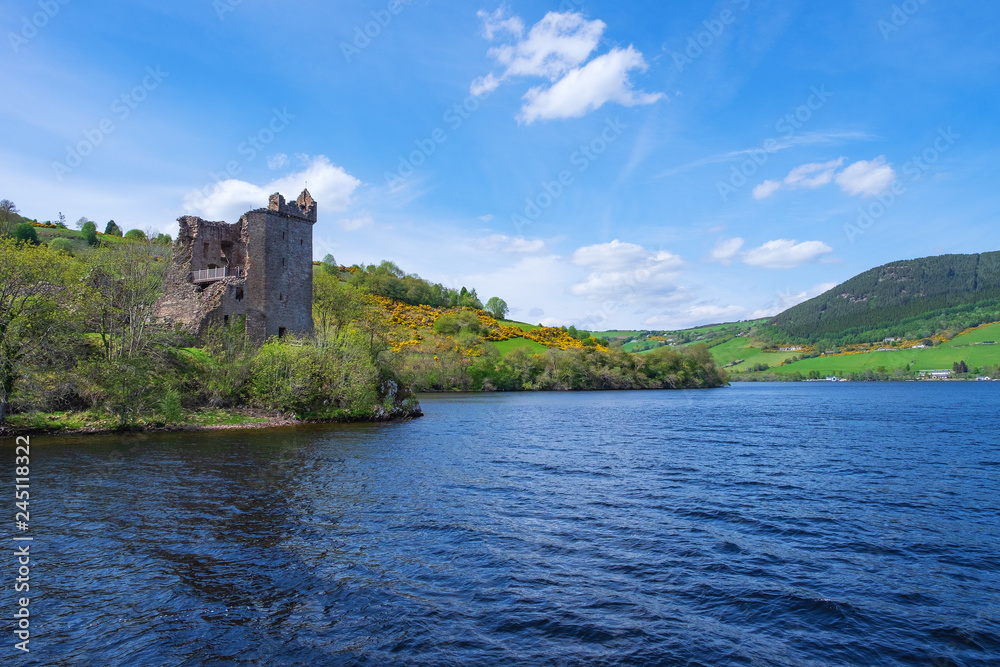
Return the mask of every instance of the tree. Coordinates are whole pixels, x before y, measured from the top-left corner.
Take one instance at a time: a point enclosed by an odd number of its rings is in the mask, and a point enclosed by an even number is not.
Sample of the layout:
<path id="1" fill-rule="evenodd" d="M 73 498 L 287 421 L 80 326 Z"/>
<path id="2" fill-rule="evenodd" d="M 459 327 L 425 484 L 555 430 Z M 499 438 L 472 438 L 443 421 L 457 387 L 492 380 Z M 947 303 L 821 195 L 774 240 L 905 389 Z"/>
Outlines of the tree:
<path id="1" fill-rule="evenodd" d="M 23 363 L 49 341 L 60 321 L 57 300 L 61 293 L 61 279 L 64 263 L 45 246 L 26 245 L 19 248 L 12 239 L 0 239 L 0 423 L 4 423 L 13 392 L 23 369 Z"/>
<path id="2" fill-rule="evenodd" d="M 34 227 L 29 223 L 24 222 L 18 225 L 15 229 L 14 237 L 16 242 L 19 244 L 25 244 L 38 245 L 38 240 L 37 233 Z"/>
<path id="3" fill-rule="evenodd" d="M 508 313 L 509 309 L 507 304 L 504 300 L 494 296 L 489 299 L 486 304 L 485 309 L 488 312 L 497 320 L 501 320 L 505 319 Z"/>
<path id="4" fill-rule="evenodd" d="M 123 237 L 127 240 L 136 241 L 148 241 L 146 234 L 142 230 L 136 229 L 132 229 L 125 233 Z"/>
<path id="5" fill-rule="evenodd" d="M 21 221 L 18 210 L 14 203 L 6 198 L 0 201 L 0 236 L 11 235 L 16 227 Z"/>
<path id="6" fill-rule="evenodd" d="M 62 229 L 67 229 L 66 222 L 66 218 L 64 214 L 60 211 L 58 217 L 58 221 L 56 224 L 56 226 Z"/>
<path id="7" fill-rule="evenodd" d="M 111 235 L 119 237 L 123 236 L 122 230 L 119 227 L 114 220 L 110 220 L 107 224 L 104 234 L 107 235 Z"/>
<path id="8" fill-rule="evenodd" d="M 163 251 L 156 246 L 144 243 L 120 243 L 100 249 L 93 261 L 86 282 L 93 289 L 94 295 L 91 304 L 94 325 L 100 334 L 106 361 L 95 371 L 109 391 L 109 406 L 118 417 L 121 428 L 151 399 L 150 375 L 153 371 L 158 350 L 155 345 L 159 329 L 154 320 L 153 312 L 170 264 L 161 257 Z"/>
<path id="9" fill-rule="evenodd" d="M 957 374 L 965 374 L 969 372 L 969 368 L 964 360 L 953 363 L 953 372 Z"/>
<path id="10" fill-rule="evenodd" d="M 346 324 L 358 316 L 365 307 L 358 291 L 341 281 L 334 275 L 323 271 L 314 276 L 313 293 L 313 315 L 316 326 L 316 335 L 320 348 L 324 349 L 330 344 L 339 339 Z"/>
<path id="11" fill-rule="evenodd" d="M 173 243 L 172 239 L 170 235 L 165 233 L 158 233 L 154 239 L 154 243 L 164 246 L 169 246 Z"/>
<path id="12" fill-rule="evenodd" d="M 64 253 L 69 255 L 73 255 L 73 245 L 69 238 L 59 237 L 51 240 L 48 245 L 50 250 L 57 253 Z"/>
<path id="13" fill-rule="evenodd" d="M 91 222 L 87 217 L 83 216 L 76 221 L 75 225 L 78 229 L 83 230 L 85 225 L 89 222 Z M 95 227 L 96 230 L 96 224 Z"/>
<path id="14" fill-rule="evenodd" d="M 96 246 L 99 242 L 97 235 L 96 225 L 94 222 L 90 221 L 85 218 L 80 219 L 84 221 L 80 226 L 85 239 L 90 246 Z"/>
<path id="15" fill-rule="evenodd" d="M 333 255 L 328 253 L 322 260 L 322 267 L 325 272 L 329 274 L 336 274 L 339 268 Z"/>

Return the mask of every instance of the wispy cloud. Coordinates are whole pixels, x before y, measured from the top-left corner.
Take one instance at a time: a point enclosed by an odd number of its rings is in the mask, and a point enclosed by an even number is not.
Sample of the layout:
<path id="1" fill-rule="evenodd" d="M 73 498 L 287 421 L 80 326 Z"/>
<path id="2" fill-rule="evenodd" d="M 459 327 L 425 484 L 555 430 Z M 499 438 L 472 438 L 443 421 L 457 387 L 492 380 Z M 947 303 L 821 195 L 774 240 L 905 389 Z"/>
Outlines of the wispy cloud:
<path id="1" fill-rule="evenodd" d="M 648 93 L 634 89 L 630 76 L 633 71 L 644 72 L 649 68 L 642 54 L 633 47 L 616 48 L 592 59 L 607 26 L 602 20 L 586 20 L 582 14 L 573 12 L 550 12 L 524 35 L 524 22 L 518 17 L 508 16 L 504 7 L 492 13 L 478 12 L 483 24 L 483 35 L 491 41 L 501 36 L 513 37 L 515 41 L 490 48 L 489 55 L 504 69 L 499 75 L 491 72 L 474 80 L 469 87 L 475 97 L 491 92 L 504 82 L 515 77 L 547 78 L 552 84 L 532 87 L 524 96 L 524 103 L 517 117 L 519 123 L 528 124 L 543 120 L 579 117 L 610 103 L 632 106 L 652 104 L 666 96 L 661 93 Z"/>
<path id="2" fill-rule="evenodd" d="M 877 196 L 889 188 L 896 180 L 896 172 L 886 161 L 885 156 L 880 156 L 870 161 L 861 160 L 851 164 L 838 173 L 837 171 L 845 161 L 844 157 L 825 163 L 810 163 L 794 168 L 782 181 L 766 180 L 753 189 L 753 198 L 760 200 L 770 197 L 780 190 L 807 189 L 815 189 L 836 182 L 845 193 L 854 196 L 858 195 L 868 197 Z"/>
<path id="3" fill-rule="evenodd" d="M 768 153 L 772 154 L 802 146 L 829 144 L 836 144 L 852 141 L 872 141 L 878 136 L 863 132 L 847 131 L 849 132 L 809 133 L 776 139 L 772 139 L 760 146 L 712 155 L 665 171 L 655 176 L 654 179 L 667 177 L 709 165 L 739 161 L 755 154 Z"/>

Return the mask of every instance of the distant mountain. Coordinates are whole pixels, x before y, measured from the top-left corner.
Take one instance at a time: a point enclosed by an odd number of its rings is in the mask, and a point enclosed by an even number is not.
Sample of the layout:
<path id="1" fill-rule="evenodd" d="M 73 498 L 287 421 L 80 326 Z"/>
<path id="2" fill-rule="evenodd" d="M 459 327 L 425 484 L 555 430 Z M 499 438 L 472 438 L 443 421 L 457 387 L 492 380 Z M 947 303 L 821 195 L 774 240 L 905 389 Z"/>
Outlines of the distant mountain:
<path id="1" fill-rule="evenodd" d="M 1000 251 L 968 255 L 945 255 L 893 262 L 865 272 L 812 299 L 787 310 L 773 318 L 770 338 L 789 340 L 826 341 L 833 343 L 869 342 L 883 336 L 906 336 L 912 338 L 930 335 L 946 328 L 962 328 L 1000 319 Z"/>

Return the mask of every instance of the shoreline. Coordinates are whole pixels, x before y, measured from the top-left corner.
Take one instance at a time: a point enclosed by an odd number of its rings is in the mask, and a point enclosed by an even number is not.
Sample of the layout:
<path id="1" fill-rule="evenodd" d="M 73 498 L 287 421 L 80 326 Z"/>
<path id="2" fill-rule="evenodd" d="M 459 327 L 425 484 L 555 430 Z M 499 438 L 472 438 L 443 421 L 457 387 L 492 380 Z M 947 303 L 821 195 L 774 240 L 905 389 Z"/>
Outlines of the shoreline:
<path id="1" fill-rule="evenodd" d="M 275 429 L 324 424 L 395 423 L 408 421 L 422 417 L 424 412 L 419 410 L 399 416 L 379 419 L 366 418 L 346 419 L 301 419 L 279 416 L 269 417 L 262 421 L 227 424 L 138 425 L 133 425 L 123 428 L 108 428 L 98 427 L 66 428 L 16 427 L 8 425 L 0 427 L 0 437 L 35 436 L 98 436 L 161 433 L 203 432 L 212 431 Z"/>

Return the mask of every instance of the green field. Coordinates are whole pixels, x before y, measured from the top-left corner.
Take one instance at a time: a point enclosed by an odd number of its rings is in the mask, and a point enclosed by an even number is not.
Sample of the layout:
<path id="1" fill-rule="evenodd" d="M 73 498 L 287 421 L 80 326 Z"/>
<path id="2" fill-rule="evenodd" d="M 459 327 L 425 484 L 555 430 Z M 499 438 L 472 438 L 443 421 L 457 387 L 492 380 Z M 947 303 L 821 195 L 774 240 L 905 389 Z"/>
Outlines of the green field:
<path id="1" fill-rule="evenodd" d="M 635 331 L 601 331 L 601 332 L 592 332 L 593 337 L 598 338 L 603 338 L 607 339 L 614 338 L 625 338 L 638 335 L 638 334 L 643 332 Z"/>
<path id="2" fill-rule="evenodd" d="M 498 322 L 504 326 L 508 326 L 518 328 L 524 331 L 532 331 L 540 328 L 539 326 L 515 321 L 502 320 Z"/>
<path id="3" fill-rule="evenodd" d="M 549 349 L 545 346 L 535 341 L 522 338 L 515 338 L 504 341 L 497 341 L 493 343 L 502 355 L 507 353 L 514 349 L 525 347 L 534 353 L 542 353 Z"/>
<path id="4" fill-rule="evenodd" d="M 1000 322 L 959 336 L 937 347 L 922 349 L 902 349 L 898 351 L 835 355 L 806 359 L 774 369 L 780 373 L 792 373 L 799 372 L 805 375 L 814 370 L 823 375 L 836 375 L 862 372 L 869 369 L 874 371 L 883 366 L 889 373 L 899 368 L 905 369 L 909 364 L 911 371 L 938 370 L 950 370 L 955 362 L 964 361 L 970 369 L 1000 365 L 1000 345 L 972 345 L 977 342 L 990 341 L 1000 341 Z"/>
<path id="5" fill-rule="evenodd" d="M 751 339 L 745 337 L 739 337 L 710 348 L 711 354 L 719 364 L 724 366 L 742 358 L 743 362 L 730 368 L 734 372 L 744 372 L 756 365 L 763 364 L 773 367 L 778 366 L 782 363 L 801 354 L 794 352 L 766 353 L 759 347 L 753 347 Z"/>
<path id="6" fill-rule="evenodd" d="M 54 228 L 36 227 L 35 229 L 39 242 L 47 244 L 55 238 L 66 238 L 70 240 L 73 246 L 73 254 L 86 253 L 94 250 L 87 243 L 82 232 L 77 230 Z M 122 238 L 115 236 L 109 236 L 98 233 L 98 238 L 103 242 L 111 242 L 113 243 L 122 242 Z"/>

